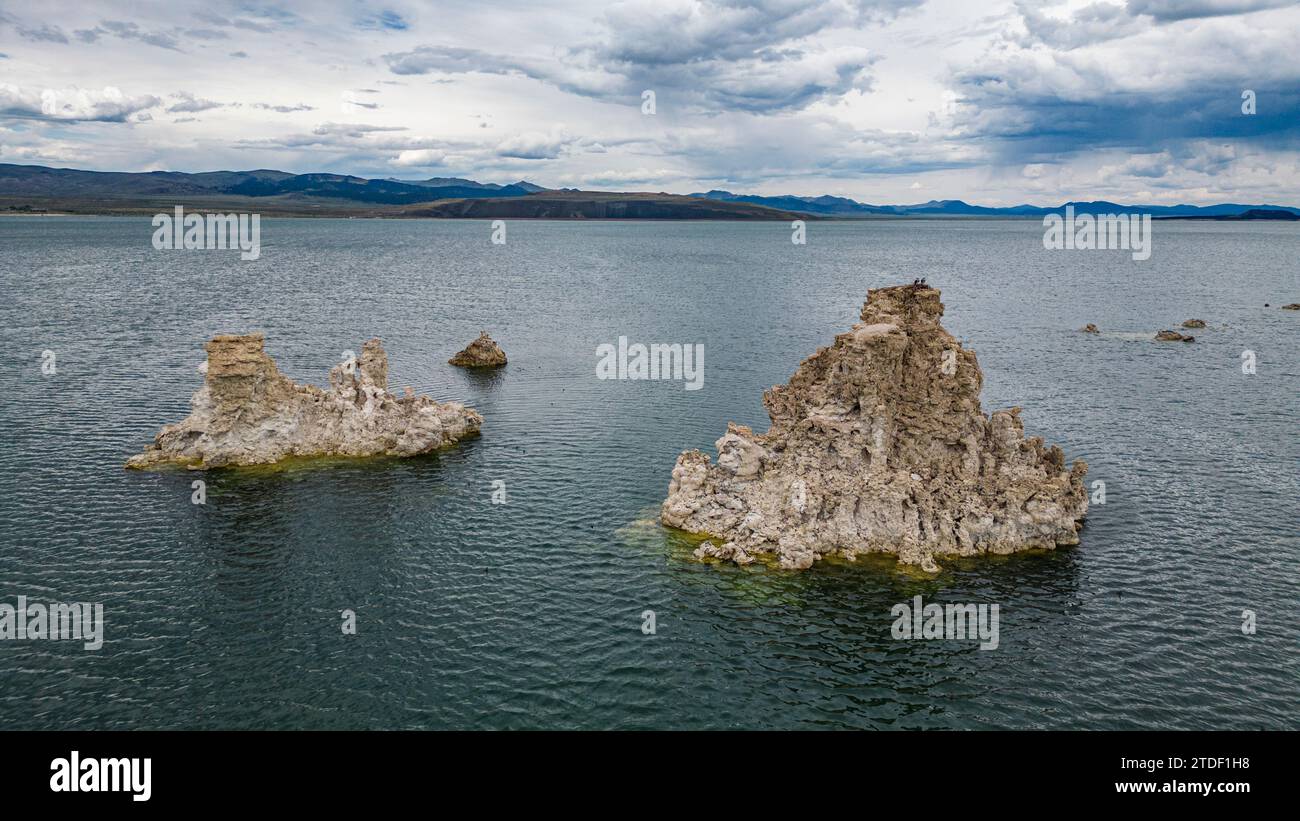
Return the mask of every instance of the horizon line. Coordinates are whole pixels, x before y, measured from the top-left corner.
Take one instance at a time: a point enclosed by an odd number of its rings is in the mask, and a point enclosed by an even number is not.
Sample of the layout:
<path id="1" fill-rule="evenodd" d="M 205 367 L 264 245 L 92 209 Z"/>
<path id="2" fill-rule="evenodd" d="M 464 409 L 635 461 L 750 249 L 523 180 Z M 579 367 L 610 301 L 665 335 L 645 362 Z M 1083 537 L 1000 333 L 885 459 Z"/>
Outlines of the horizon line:
<path id="1" fill-rule="evenodd" d="M 0 162 L 0 167 L 6 166 L 99 174 L 171 174 L 194 175 L 223 173 L 238 174 L 251 174 L 268 172 L 290 176 L 332 176 L 373 181 L 386 181 L 404 184 L 413 184 L 435 179 L 458 179 L 484 186 L 495 185 L 502 188 L 523 183 L 537 186 L 548 192 L 572 192 L 602 194 L 647 194 L 698 198 L 714 192 L 724 193 L 739 197 L 758 197 L 768 199 L 788 198 L 810 200 L 826 197 L 848 201 L 862 206 L 886 208 L 912 208 L 938 204 L 958 204 L 971 207 L 1006 210 L 1021 208 L 1058 209 L 1077 204 L 1105 203 L 1128 208 L 1147 206 L 1158 208 L 1210 208 L 1218 206 L 1266 206 L 1300 211 L 1300 206 L 1277 203 L 1253 203 L 1222 200 L 1200 205 L 1183 201 L 1171 204 L 1143 203 L 1130 204 L 1110 199 L 1066 199 L 1058 205 L 1044 205 L 1022 202 L 1011 205 L 984 205 L 958 198 L 933 198 L 923 201 L 908 203 L 867 202 L 843 195 L 825 194 L 812 195 L 787 193 L 775 194 L 738 193 L 720 188 L 682 193 L 660 190 L 578 188 L 574 187 L 546 187 L 522 177 L 511 183 L 485 183 L 473 178 L 452 173 L 419 178 L 406 178 L 390 176 L 374 177 L 328 171 L 290 172 L 268 167 L 238 170 L 223 168 L 201 171 L 183 171 L 172 169 L 157 169 L 142 171 L 105 170 L 23 163 Z"/>

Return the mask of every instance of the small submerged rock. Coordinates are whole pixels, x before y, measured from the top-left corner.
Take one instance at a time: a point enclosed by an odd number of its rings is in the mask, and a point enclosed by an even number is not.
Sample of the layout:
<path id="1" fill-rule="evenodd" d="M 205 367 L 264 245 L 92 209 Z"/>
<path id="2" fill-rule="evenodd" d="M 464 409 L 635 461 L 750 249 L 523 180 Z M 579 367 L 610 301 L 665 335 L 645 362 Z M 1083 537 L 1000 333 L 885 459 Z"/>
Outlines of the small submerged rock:
<path id="1" fill-rule="evenodd" d="M 756 560 L 733 542 L 729 542 L 721 546 L 717 546 L 711 541 L 704 541 L 692 554 L 697 559 L 714 559 L 724 561 L 730 561 L 742 566 L 751 564 Z"/>
<path id="2" fill-rule="evenodd" d="M 491 338 L 487 332 L 483 331 L 480 336 L 449 360 L 449 364 L 462 367 L 495 367 L 507 364 L 506 355 L 499 345 Z"/>
<path id="3" fill-rule="evenodd" d="M 1160 331 L 1155 335 L 1154 339 L 1158 341 L 1172 341 L 1193 342 L 1195 337 L 1188 335 L 1184 335 L 1175 331 L 1165 329 Z"/>
<path id="4" fill-rule="evenodd" d="M 297 384 L 281 373 L 264 349 L 263 333 L 241 335 L 218 335 L 206 344 L 205 383 L 191 398 L 192 413 L 181 422 L 163 427 L 151 445 L 128 461 L 125 467 L 144 469 L 170 464 L 202 468 L 273 463 L 289 457 L 347 456 L 413 456 L 441 448 L 480 431 L 483 418 L 477 412 L 458 403 L 439 403 L 426 396 L 415 396 L 409 388 L 401 398 L 387 391 L 388 361 L 380 339 L 365 342 L 360 359 L 352 359 L 330 369 L 330 390 Z"/>
<path id="5" fill-rule="evenodd" d="M 1300 311 L 1300 303 L 1293 303 L 1282 306 L 1282 310 L 1289 310 Z"/>
<path id="6" fill-rule="evenodd" d="M 1182 322 L 1182 327 L 1187 328 L 1194 328 L 1198 329 L 1202 328 L 1206 328 L 1206 322 L 1201 319 L 1189 319 Z"/>
<path id="7" fill-rule="evenodd" d="M 1098 327 L 1092 323 L 1088 323 L 1085 327 L 1080 330 L 1083 332 L 1093 334 L 1100 334 Z"/>
<path id="8" fill-rule="evenodd" d="M 943 308 L 937 288 L 906 285 L 870 291 L 858 324 L 802 362 L 788 384 L 769 389 L 763 397 L 772 425 L 764 435 L 732 423 L 717 444 L 717 462 L 696 449 L 679 455 L 660 517 L 664 525 L 713 538 L 697 547 L 695 556 L 746 564 L 763 555 L 773 556 L 783 568 L 806 569 L 823 557 L 881 552 L 896 555 L 901 563 L 937 572 L 936 555 L 966 556 L 1077 544 L 1088 503 L 1082 459 L 1067 467 L 1062 449 L 1024 436 L 1019 407 L 984 415 L 978 400 L 983 378 L 973 351 L 964 348 L 939 323 Z"/>

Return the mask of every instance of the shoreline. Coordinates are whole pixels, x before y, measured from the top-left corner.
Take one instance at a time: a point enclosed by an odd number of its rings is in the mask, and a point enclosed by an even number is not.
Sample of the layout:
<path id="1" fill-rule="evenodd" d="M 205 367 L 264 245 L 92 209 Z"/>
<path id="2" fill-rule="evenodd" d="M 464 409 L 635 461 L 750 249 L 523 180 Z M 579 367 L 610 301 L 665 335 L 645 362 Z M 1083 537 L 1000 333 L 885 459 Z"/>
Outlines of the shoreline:
<path id="1" fill-rule="evenodd" d="M 980 221 L 1041 223 L 1043 217 L 1034 215 L 876 215 L 857 217 L 846 217 L 806 214 L 795 214 L 788 217 L 608 217 L 466 216 L 411 214 L 372 214 L 320 213 L 232 207 L 185 207 L 187 213 L 206 214 L 229 213 L 256 213 L 265 218 L 414 221 L 468 221 L 489 222 L 497 220 L 540 222 L 611 223 L 787 223 L 794 219 L 822 223 L 858 223 L 914 221 L 937 222 L 976 222 Z M 145 218 L 169 211 L 141 208 L 116 210 L 27 212 L 0 210 L 0 217 L 66 217 Z M 1294 224 L 1300 220 L 1282 219 L 1242 219 L 1196 216 L 1153 217 L 1153 221 L 1172 221 L 1205 223 Z"/>
<path id="2" fill-rule="evenodd" d="M 511 221 L 620 223 L 649 222 L 787 223 L 794 219 L 824 223 L 845 223 L 915 221 L 951 222 L 984 221 L 1041 222 L 1042 217 L 1011 215 L 877 215 L 857 217 L 846 217 L 806 214 L 777 217 L 606 217 L 469 216 L 396 213 L 329 213 L 240 207 L 194 206 L 181 203 L 187 213 L 206 214 L 238 212 L 258 214 L 265 218 L 420 221 L 490 221 L 498 219 Z M 10 211 L 0 209 L 0 216 L 33 217 L 53 216 L 129 218 L 134 217 L 151 217 L 159 213 L 169 213 L 174 206 L 168 206 L 160 210 L 142 207 L 79 211 L 65 210 L 42 212 Z"/>

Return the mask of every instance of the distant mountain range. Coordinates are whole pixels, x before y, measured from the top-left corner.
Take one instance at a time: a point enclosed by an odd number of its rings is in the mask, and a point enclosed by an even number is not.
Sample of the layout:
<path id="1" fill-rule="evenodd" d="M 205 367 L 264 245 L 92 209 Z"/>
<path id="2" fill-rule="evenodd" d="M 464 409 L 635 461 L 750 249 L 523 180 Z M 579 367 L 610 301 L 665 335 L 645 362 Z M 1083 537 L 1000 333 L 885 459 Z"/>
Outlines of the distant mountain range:
<path id="1" fill-rule="evenodd" d="M 169 211 L 178 204 L 192 211 L 254 211 L 270 216 L 331 216 L 469 218 L 795 220 L 802 215 L 751 203 L 718 201 L 668 194 L 556 191 L 522 180 L 504 185 L 459 178 L 434 178 L 423 180 L 373 179 L 335 174 L 293 174 L 272 170 L 190 173 L 172 172 L 118 173 L 7 164 L 0 164 L 0 213 L 145 214 Z"/>
<path id="2" fill-rule="evenodd" d="M 525 196 L 546 189 L 525 181 L 502 185 L 452 178 L 407 181 L 392 179 L 374 179 L 323 173 L 297 175 L 270 169 L 240 172 L 225 171 L 190 173 L 160 171 L 139 173 L 100 172 L 5 164 L 0 164 L 0 196 L 24 196 L 118 198 L 173 196 L 177 197 L 223 195 L 259 197 L 333 198 L 359 203 L 398 205 L 452 199 Z"/>
<path id="3" fill-rule="evenodd" d="M 573 189 L 551 190 L 524 180 L 506 184 L 484 183 L 462 178 L 442 177 L 422 180 L 376 179 L 326 173 L 296 174 L 273 170 L 199 172 L 103 172 L 0 163 L 0 211 L 56 211 L 72 213 L 141 213 L 183 205 L 192 209 L 255 209 L 267 214 L 349 216 L 636 219 L 760 219 L 989 216 L 998 217 L 1041 217 L 1072 206 L 1077 214 L 1149 213 L 1158 218 L 1247 219 L 1285 219 L 1300 215 L 1300 208 L 1273 205 L 1221 204 L 1205 206 L 1126 205 L 1105 201 L 1071 202 L 1058 206 L 985 207 L 956 200 L 937 200 L 911 205 L 874 205 L 836 196 L 768 196 L 736 194 L 719 190 L 693 194 L 590 192 Z"/>
<path id="4" fill-rule="evenodd" d="M 1286 206 L 1249 204 L 1218 204 L 1206 206 L 1182 205 L 1167 206 L 1149 205 L 1127 205 L 1106 201 L 1071 201 L 1058 206 L 1037 206 L 1025 204 L 1007 207 L 993 207 L 972 205 L 960 200 L 934 200 L 912 205 L 872 205 L 845 198 L 824 195 L 815 197 L 740 195 L 718 189 L 703 193 L 695 193 L 690 196 L 730 202 L 743 202 L 777 208 L 794 212 L 833 217 L 906 216 L 975 216 L 1040 217 L 1050 214 L 1062 214 L 1067 206 L 1072 206 L 1076 214 L 1119 214 L 1142 213 L 1158 217 L 1203 217 L 1210 218 L 1240 215 L 1250 211 L 1263 212 L 1288 212 L 1300 216 L 1300 208 Z M 1269 218 L 1261 213 L 1251 218 Z"/>

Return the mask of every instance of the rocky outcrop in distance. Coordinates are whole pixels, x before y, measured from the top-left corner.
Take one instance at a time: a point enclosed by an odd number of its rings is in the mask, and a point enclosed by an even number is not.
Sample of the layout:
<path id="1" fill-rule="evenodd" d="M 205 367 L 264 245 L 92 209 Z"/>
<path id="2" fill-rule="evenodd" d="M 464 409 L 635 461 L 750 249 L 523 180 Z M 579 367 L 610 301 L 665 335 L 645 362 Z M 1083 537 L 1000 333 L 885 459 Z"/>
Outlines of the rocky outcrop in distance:
<path id="1" fill-rule="evenodd" d="M 1287 310 L 1300 311 L 1300 303 L 1293 303 L 1282 306 L 1282 310 Z"/>
<path id="2" fill-rule="evenodd" d="M 1182 327 L 1194 329 L 1206 328 L 1206 322 L 1201 319 L 1189 319 L 1182 322 Z"/>
<path id="3" fill-rule="evenodd" d="M 1088 323 L 1085 327 L 1080 330 L 1083 332 L 1093 334 L 1099 334 L 1100 332 L 1097 326 L 1092 323 Z"/>
<path id="4" fill-rule="evenodd" d="M 764 435 L 732 423 L 717 444 L 717 463 L 696 449 L 679 455 L 660 517 L 664 525 L 713 538 L 696 549 L 696 556 L 744 563 L 767 556 L 784 568 L 805 569 L 824 557 L 878 552 L 896 555 L 900 562 L 934 573 L 938 556 L 966 556 L 1077 544 L 1088 504 L 1082 459 L 1067 468 L 1062 449 L 1024 436 L 1019 407 L 984 415 L 979 399 L 983 376 L 973 351 L 965 348 L 941 326 L 940 291 L 932 287 L 906 285 L 871 290 L 857 325 L 802 362 L 788 384 L 771 388 L 763 397 L 772 425 Z"/>
<path id="5" fill-rule="evenodd" d="M 1195 337 L 1188 335 L 1184 335 L 1175 331 L 1164 329 L 1158 332 L 1154 338 L 1157 341 L 1170 341 L 1193 342 Z"/>
<path id="6" fill-rule="evenodd" d="M 147 469 L 167 465 L 206 468 L 273 463 L 289 457 L 349 456 L 414 456 L 442 448 L 479 431 L 484 418 L 474 410 L 455 402 L 439 403 L 426 396 L 416 396 L 408 387 L 403 397 L 387 392 L 388 361 L 380 339 L 365 342 L 360 356 L 331 368 L 329 390 L 295 383 L 281 373 L 264 349 L 264 334 L 216 335 L 206 344 L 205 383 L 192 397 L 190 415 L 180 422 L 162 427 L 152 444 L 125 464 L 127 468 Z"/>
<path id="7" fill-rule="evenodd" d="M 448 360 L 449 364 L 456 366 L 476 368 L 481 367 L 498 367 L 507 364 L 506 354 L 485 330 L 480 335 L 464 349 Z"/>

